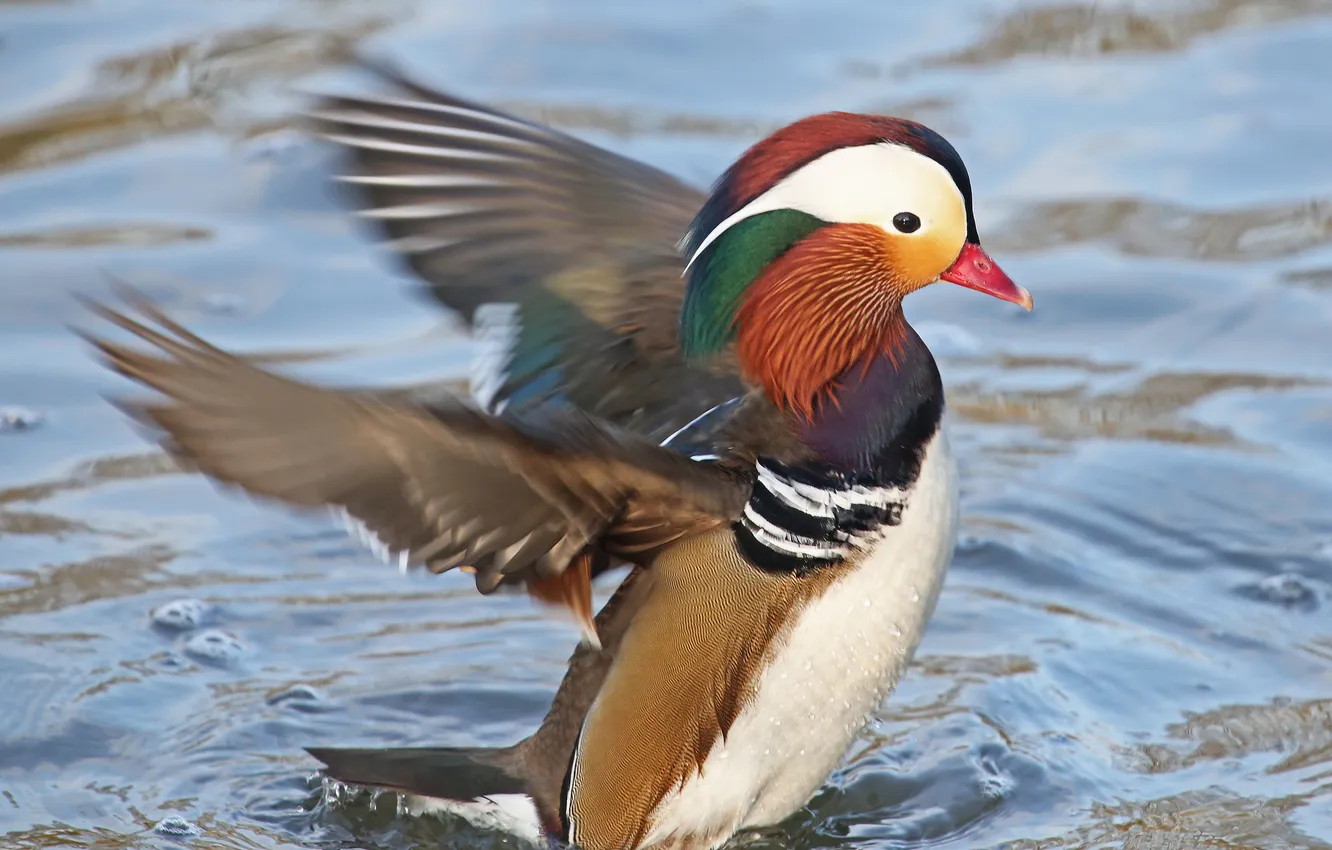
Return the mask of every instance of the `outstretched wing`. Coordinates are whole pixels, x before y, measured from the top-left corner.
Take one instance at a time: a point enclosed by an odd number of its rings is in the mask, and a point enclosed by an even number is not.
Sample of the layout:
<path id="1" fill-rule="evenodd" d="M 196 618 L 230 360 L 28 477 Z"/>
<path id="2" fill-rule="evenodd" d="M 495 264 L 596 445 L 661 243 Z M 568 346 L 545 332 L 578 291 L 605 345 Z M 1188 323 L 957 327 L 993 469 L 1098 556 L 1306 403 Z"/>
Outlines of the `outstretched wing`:
<path id="1" fill-rule="evenodd" d="M 488 593 L 502 583 L 554 577 L 591 551 L 646 564 L 661 547 L 681 537 L 733 520 L 743 508 L 752 472 L 741 466 L 699 462 L 574 411 L 537 422 L 494 418 L 460 402 L 436 398 L 425 406 L 372 394 L 332 391 L 276 375 L 215 347 L 186 330 L 138 296 L 126 295 L 143 320 L 90 302 L 91 310 L 152 346 L 147 350 L 88 336 L 114 370 L 160 393 L 165 400 L 124 406 L 134 417 L 156 429 L 168 451 L 222 483 L 297 506 L 327 506 L 344 511 L 404 564 L 422 564 L 437 572 L 464 565 L 475 569 L 478 589 Z"/>
<path id="2" fill-rule="evenodd" d="M 395 92 L 384 98 L 340 96 L 323 99 L 309 114 L 314 131 L 343 147 L 350 156 L 350 173 L 340 179 L 354 187 L 357 204 L 414 272 L 429 283 L 432 295 L 476 326 L 486 353 L 472 379 L 473 394 L 488 409 L 528 409 L 560 402 L 660 440 L 707 409 L 740 395 L 744 390 L 729 364 L 704 368 L 683 362 L 676 341 L 684 265 L 676 247 L 705 197 L 664 172 L 545 127 L 413 83 L 389 69 L 377 68 Z"/>

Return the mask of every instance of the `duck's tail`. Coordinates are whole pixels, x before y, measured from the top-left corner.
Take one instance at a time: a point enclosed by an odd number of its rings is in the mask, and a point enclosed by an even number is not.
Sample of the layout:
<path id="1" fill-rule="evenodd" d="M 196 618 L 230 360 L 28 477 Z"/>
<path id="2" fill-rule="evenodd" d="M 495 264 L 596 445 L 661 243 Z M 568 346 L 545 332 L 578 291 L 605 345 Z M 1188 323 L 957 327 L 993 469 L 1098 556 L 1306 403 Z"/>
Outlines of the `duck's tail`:
<path id="1" fill-rule="evenodd" d="M 375 787 L 435 798 L 467 801 L 494 795 L 527 793 L 526 782 L 513 768 L 512 748 L 489 749 L 477 748 L 308 748 L 307 752 L 325 765 L 325 773 L 332 778 L 345 783 Z"/>
<path id="2" fill-rule="evenodd" d="M 404 794 L 408 812 L 415 814 L 448 814 L 464 818 L 477 828 L 507 832 L 535 847 L 546 847 L 548 838 L 559 833 L 560 822 L 548 812 L 543 816 L 519 771 L 514 747 L 497 749 L 465 748 L 311 748 L 306 750 L 325 765 L 325 774 L 337 781 L 392 790 Z"/>

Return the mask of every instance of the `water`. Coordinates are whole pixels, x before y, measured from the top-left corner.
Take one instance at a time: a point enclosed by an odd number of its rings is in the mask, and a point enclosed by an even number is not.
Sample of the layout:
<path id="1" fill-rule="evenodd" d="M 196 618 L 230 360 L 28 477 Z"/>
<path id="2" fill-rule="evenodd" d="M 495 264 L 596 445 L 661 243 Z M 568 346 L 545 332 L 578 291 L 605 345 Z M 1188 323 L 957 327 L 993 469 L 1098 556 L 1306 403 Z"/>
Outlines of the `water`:
<path id="1" fill-rule="evenodd" d="M 220 344 L 289 359 L 292 370 L 321 380 L 391 384 L 460 376 L 471 347 L 351 225 L 326 187 L 327 153 L 285 130 L 302 89 L 337 90 L 358 84 L 338 63 L 353 49 L 396 57 L 421 78 L 543 118 L 704 184 L 760 132 L 827 107 L 888 111 L 922 119 L 949 135 L 970 163 L 986 246 L 1037 298 L 1033 315 L 951 287 L 914 297 L 907 312 L 941 356 L 965 485 L 963 538 L 934 622 L 907 679 L 809 810 L 749 841 L 753 847 L 1160 848 L 1332 848 L 1332 247 L 1332 3 L 1325 0 L 1162 0 L 1130 4 L 781 2 L 543 3 L 87 0 L 0 3 L 0 689 L 0 845 L 8 847 L 504 847 L 503 837 L 458 823 L 399 815 L 392 795 L 324 794 L 302 744 L 509 743 L 539 721 L 577 633 L 516 598 L 477 598 L 465 577 L 404 577 L 374 562 L 331 521 L 259 506 L 170 469 L 101 397 L 128 389 L 96 366 L 64 325 L 88 322 L 69 292 L 104 293 L 107 272 L 134 281 Z"/>

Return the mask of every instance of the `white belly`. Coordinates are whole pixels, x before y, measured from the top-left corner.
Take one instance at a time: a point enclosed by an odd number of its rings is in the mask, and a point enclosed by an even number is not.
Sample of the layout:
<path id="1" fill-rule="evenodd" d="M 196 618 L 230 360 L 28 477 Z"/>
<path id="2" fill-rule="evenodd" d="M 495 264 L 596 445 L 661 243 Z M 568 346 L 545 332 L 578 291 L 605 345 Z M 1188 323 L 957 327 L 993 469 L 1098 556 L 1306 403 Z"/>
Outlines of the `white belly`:
<path id="1" fill-rule="evenodd" d="M 658 805 L 645 846 L 669 839 L 672 835 L 711 834 L 722 836 L 719 843 L 738 829 L 777 823 L 808 801 L 842 759 L 849 745 L 906 669 L 934 607 L 955 542 L 958 479 L 945 428 L 941 427 L 925 454 L 917 482 L 904 509 L 900 525 L 885 530 L 883 540 L 870 550 L 866 559 L 801 612 L 771 664 L 761 675 L 754 700 L 740 713 L 725 739 L 717 742 L 698 775 Z"/>

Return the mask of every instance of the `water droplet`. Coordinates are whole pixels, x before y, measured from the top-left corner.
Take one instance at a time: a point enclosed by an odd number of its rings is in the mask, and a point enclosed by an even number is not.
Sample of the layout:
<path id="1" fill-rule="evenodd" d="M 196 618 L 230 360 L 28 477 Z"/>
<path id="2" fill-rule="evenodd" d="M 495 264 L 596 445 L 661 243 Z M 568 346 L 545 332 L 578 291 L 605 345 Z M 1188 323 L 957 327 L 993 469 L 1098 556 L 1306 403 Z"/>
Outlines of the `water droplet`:
<path id="1" fill-rule="evenodd" d="M 164 670 L 171 672 L 178 671 L 189 667 L 190 665 L 188 661 L 177 653 L 169 652 L 158 653 L 150 658 Z"/>
<path id="2" fill-rule="evenodd" d="M 153 625 L 166 629 L 181 631 L 193 630 L 212 618 L 213 608 L 199 599 L 176 599 L 155 609 L 150 614 Z"/>
<path id="3" fill-rule="evenodd" d="M 244 313 L 247 307 L 246 300 L 240 295 L 229 292 L 217 292 L 204 295 L 202 307 L 212 315 L 235 316 Z"/>
<path id="4" fill-rule="evenodd" d="M 892 632 L 895 637 L 901 637 L 903 633 L 901 629 L 898 625 L 894 624 L 892 627 Z"/>
<path id="5" fill-rule="evenodd" d="M 246 158 L 255 161 L 266 160 L 287 159 L 300 150 L 305 140 L 296 132 L 285 130 L 278 130 L 257 136 L 248 142 Z"/>
<path id="6" fill-rule="evenodd" d="M 919 592 L 917 588 L 913 587 L 912 590 L 911 597 L 913 602 L 917 602 L 920 600 L 920 596 Z"/>
<path id="7" fill-rule="evenodd" d="M 154 831 L 160 835 L 176 838 L 190 838 L 199 836 L 203 834 L 203 829 L 182 817 L 173 815 L 163 819 L 154 826 Z"/>
<path id="8" fill-rule="evenodd" d="M 209 630 L 193 636 L 186 644 L 185 652 L 198 660 L 213 664 L 228 665 L 236 662 L 247 650 L 246 646 L 236 637 L 228 633 L 217 630 Z"/>
<path id="9" fill-rule="evenodd" d="M 866 598 L 866 599 L 862 600 L 862 605 L 867 608 L 871 607 L 872 603 L 870 599 Z"/>

